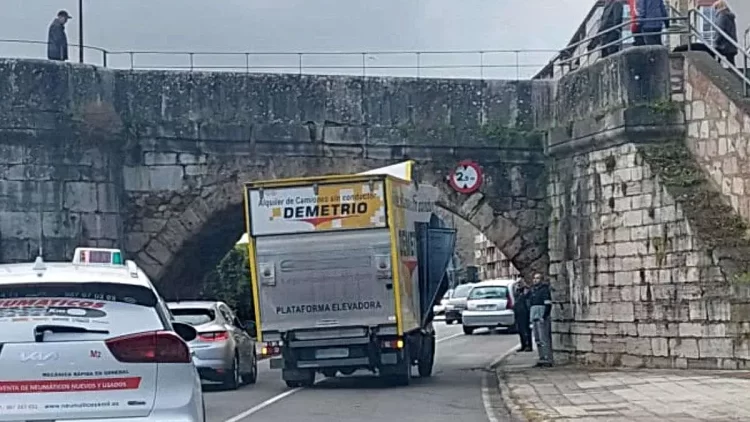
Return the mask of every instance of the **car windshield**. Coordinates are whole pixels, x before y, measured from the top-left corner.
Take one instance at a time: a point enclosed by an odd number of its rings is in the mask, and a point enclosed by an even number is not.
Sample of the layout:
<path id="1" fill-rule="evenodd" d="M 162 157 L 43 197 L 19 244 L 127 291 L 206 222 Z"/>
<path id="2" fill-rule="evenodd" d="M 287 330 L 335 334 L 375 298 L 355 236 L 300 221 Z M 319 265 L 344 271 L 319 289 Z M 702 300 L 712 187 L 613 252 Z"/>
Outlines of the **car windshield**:
<path id="1" fill-rule="evenodd" d="M 179 309 L 170 309 L 176 321 L 194 326 L 205 324 L 214 320 L 216 315 L 214 311 L 210 309 L 200 308 L 183 308 Z"/>
<path id="2" fill-rule="evenodd" d="M 469 293 L 474 286 L 469 284 L 465 284 L 465 285 L 458 286 L 454 291 L 452 297 L 453 298 L 463 298 L 467 297 Z"/>
<path id="3" fill-rule="evenodd" d="M 508 290 L 506 286 L 486 286 L 484 287 L 478 287 L 472 290 L 470 296 L 469 294 L 469 299 L 507 299 Z"/>
<path id="4" fill-rule="evenodd" d="M 443 299 L 450 299 L 451 297 L 451 295 L 453 291 L 452 289 L 450 290 L 449 290 L 444 294 Z"/>

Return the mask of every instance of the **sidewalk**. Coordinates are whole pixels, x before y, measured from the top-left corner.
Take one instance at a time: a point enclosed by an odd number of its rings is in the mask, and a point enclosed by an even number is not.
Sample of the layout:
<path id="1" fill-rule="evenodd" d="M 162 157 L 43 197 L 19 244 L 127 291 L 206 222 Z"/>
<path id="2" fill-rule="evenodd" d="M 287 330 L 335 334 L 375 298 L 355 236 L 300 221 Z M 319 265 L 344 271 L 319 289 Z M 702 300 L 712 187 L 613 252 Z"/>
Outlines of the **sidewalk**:
<path id="1" fill-rule="evenodd" d="M 513 353 L 497 367 L 498 379 L 503 400 L 515 418 L 532 422 L 554 421 L 587 422 L 617 422 L 632 421 L 645 422 L 750 421 L 750 371 L 732 371 L 624 370 L 607 370 L 565 366 L 550 368 L 532 368 L 538 355 L 534 353 Z"/>

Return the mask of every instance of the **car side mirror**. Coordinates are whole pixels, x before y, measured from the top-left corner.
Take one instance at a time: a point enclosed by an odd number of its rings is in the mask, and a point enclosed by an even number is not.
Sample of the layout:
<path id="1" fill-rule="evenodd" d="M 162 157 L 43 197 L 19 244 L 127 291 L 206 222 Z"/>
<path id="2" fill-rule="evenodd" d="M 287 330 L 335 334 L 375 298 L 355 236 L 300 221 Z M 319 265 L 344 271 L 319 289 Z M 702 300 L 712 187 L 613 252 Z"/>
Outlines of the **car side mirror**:
<path id="1" fill-rule="evenodd" d="M 251 320 L 245 322 L 245 329 L 252 338 L 257 338 L 256 327 L 255 322 Z"/>
<path id="2" fill-rule="evenodd" d="M 194 327 L 191 326 L 191 325 L 179 322 L 172 322 L 173 329 L 184 341 L 189 342 L 195 339 L 198 334 Z"/>

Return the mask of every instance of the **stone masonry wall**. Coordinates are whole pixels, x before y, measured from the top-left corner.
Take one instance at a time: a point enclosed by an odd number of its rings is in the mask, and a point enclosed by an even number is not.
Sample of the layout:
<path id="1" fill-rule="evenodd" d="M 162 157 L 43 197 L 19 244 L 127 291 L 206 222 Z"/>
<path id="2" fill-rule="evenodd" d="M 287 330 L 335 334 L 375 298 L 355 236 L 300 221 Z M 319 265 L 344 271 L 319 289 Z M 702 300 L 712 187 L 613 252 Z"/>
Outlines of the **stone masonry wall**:
<path id="1" fill-rule="evenodd" d="M 557 162 L 551 177 L 548 194 L 552 208 L 550 235 L 551 273 L 555 280 L 554 341 L 556 352 L 561 358 L 589 364 L 687 368 L 750 368 L 750 349 L 746 337 L 750 331 L 750 324 L 736 322 L 736 314 L 742 309 L 733 306 L 730 297 L 732 293 L 712 255 L 700 242 L 679 204 L 652 171 L 643 153 L 649 148 L 628 144 L 580 155 Z"/>
<path id="2" fill-rule="evenodd" d="M 685 77 L 685 114 L 688 126 L 687 144 L 694 156 L 714 182 L 729 203 L 745 220 L 750 221 L 750 114 L 742 102 L 730 97 L 714 80 L 710 75 L 711 70 L 699 67 L 699 62 L 684 59 Z M 727 72 L 721 68 L 720 72 Z"/>
<path id="3" fill-rule="evenodd" d="M 592 105 L 593 118 L 571 119 L 562 131 L 552 131 L 553 159 L 549 168 L 548 198 L 551 208 L 549 241 L 554 307 L 554 347 L 560 359 L 592 364 L 684 368 L 750 368 L 750 288 L 748 266 L 750 243 L 744 235 L 745 225 L 692 154 L 685 139 L 681 102 L 695 94 L 682 86 L 681 57 L 669 57 L 666 49 L 620 53 L 637 56 L 627 60 L 615 55 L 595 67 L 571 73 L 561 87 L 587 86 L 592 91 L 620 83 L 622 94 Z M 686 111 L 690 119 L 694 117 L 692 104 Z M 593 77 L 601 80 L 590 86 Z"/>
<path id="4" fill-rule="evenodd" d="M 117 122 L 109 120 L 110 115 L 100 108 L 102 101 L 112 101 L 112 93 L 102 86 L 102 76 L 90 67 L 80 67 L 74 73 L 66 66 L 40 66 L 41 62 L 19 61 L 10 66 L 0 66 L 0 262 L 28 261 L 37 255 L 41 242 L 45 260 L 66 260 L 72 257 L 74 248 L 79 245 L 110 247 L 117 245 L 122 237 L 120 212 L 121 172 L 116 155 L 112 155 L 101 128 L 116 126 Z"/>

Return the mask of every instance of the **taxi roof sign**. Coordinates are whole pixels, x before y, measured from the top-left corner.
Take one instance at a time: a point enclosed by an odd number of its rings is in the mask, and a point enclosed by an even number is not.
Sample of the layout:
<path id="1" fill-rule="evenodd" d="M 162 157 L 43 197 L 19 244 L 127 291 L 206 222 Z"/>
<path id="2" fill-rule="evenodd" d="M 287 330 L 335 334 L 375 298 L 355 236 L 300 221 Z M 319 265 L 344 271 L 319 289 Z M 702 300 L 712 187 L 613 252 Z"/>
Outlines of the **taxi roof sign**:
<path id="1" fill-rule="evenodd" d="M 75 249 L 73 260 L 73 264 L 97 264 L 120 265 L 126 265 L 122 257 L 122 253 L 120 249 L 97 248 L 85 247 L 80 247 Z"/>

